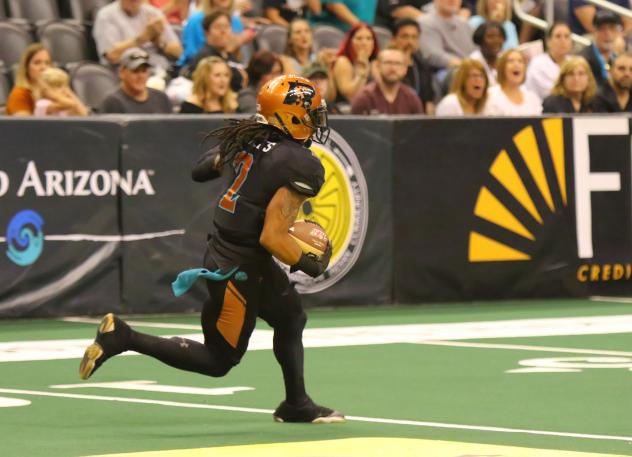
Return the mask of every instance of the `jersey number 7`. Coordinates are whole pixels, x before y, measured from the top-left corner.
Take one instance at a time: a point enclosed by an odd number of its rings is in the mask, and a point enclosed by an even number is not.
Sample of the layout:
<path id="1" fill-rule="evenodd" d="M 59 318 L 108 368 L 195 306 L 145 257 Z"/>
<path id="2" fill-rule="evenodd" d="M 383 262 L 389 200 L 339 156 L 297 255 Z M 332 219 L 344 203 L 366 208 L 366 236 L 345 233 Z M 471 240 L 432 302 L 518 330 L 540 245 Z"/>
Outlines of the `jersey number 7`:
<path id="1" fill-rule="evenodd" d="M 244 152 L 241 152 L 233 161 L 233 166 L 236 176 L 232 184 L 219 201 L 219 207 L 233 214 L 239 197 L 239 191 L 246 180 L 254 160 L 253 154 Z"/>

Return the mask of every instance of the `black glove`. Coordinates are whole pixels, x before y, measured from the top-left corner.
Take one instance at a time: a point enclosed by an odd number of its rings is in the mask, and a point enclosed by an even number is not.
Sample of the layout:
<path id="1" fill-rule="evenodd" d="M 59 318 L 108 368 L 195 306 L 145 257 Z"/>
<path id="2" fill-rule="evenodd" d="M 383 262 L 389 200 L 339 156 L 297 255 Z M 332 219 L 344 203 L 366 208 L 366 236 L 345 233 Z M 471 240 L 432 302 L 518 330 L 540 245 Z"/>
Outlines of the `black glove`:
<path id="1" fill-rule="evenodd" d="M 332 253 L 332 247 L 331 242 L 329 242 L 325 251 L 322 256 L 317 256 L 311 253 L 303 253 L 297 263 L 291 266 L 290 271 L 292 273 L 298 270 L 302 271 L 308 275 L 315 278 L 315 277 L 319 276 L 325 272 L 329 264 Z"/>

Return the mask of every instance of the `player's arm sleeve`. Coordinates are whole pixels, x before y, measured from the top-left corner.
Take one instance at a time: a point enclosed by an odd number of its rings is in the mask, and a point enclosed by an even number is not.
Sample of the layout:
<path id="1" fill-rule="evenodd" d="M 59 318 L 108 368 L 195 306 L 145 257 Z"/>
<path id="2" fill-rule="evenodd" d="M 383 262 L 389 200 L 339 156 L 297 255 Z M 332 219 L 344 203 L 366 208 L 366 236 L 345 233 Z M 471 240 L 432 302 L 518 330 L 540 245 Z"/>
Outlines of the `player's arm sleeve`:
<path id="1" fill-rule="evenodd" d="M 204 182 L 215 179 L 221 175 L 221 170 L 216 168 L 219 158 L 219 151 L 217 147 L 214 147 L 201 155 L 191 173 L 192 179 L 197 182 Z"/>
<path id="2" fill-rule="evenodd" d="M 320 162 L 311 158 L 311 160 L 301 166 L 300 164 L 291 171 L 287 180 L 287 186 L 293 191 L 307 198 L 313 197 L 317 195 L 324 182 L 324 170 Z"/>

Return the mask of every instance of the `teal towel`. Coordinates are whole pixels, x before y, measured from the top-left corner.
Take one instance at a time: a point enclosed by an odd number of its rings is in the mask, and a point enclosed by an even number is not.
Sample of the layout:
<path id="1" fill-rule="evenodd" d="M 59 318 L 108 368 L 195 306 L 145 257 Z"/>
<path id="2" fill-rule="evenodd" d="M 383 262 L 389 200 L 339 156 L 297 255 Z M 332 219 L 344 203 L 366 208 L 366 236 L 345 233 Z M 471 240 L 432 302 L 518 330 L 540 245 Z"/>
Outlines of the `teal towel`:
<path id="1" fill-rule="evenodd" d="M 235 274 L 235 279 L 242 282 L 248 278 L 245 272 L 237 271 L 239 267 L 236 267 L 223 274 L 219 269 L 213 272 L 210 271 L 204 268 L 198 268 L 186 270 L 179 273 L 176 279 L 172 284 L 172 290 L 175 296 L 178 297 L 188 292 L 195 282 L 200 277 L 216 281 L 223 281 Z"/>

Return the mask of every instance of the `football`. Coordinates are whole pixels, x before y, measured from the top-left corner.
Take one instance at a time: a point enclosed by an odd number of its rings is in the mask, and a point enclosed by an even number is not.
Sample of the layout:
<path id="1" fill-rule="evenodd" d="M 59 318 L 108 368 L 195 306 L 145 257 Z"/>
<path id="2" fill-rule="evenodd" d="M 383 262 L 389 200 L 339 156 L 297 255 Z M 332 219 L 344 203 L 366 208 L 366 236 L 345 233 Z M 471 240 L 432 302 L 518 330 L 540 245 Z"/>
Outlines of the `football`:
<path id="1" fill-rule="evenodd" d="M 304 253 L 307 254 L 311 253 L 317 256 L 322 256 L 326 250 L 329 240 L 325 230 L 316 222 L 308 220 L 298 220 L 289 228 L 289 233 L 299 245 Z"/>

